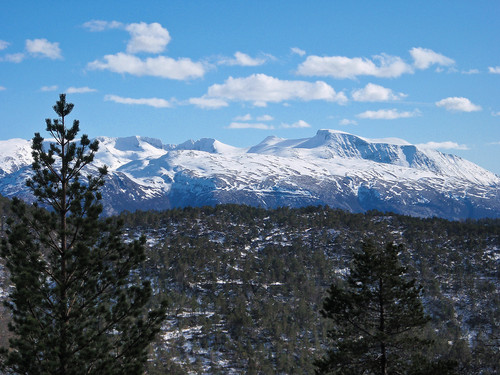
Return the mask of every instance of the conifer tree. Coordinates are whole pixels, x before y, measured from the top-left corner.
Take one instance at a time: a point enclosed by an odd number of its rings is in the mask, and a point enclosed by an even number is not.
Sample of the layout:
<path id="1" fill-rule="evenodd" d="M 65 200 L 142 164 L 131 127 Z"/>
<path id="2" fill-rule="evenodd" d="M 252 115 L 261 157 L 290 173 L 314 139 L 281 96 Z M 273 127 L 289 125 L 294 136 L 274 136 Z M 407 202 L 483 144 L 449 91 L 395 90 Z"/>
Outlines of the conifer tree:
<path id="1" fill-rule="evenodd" d="M 354 255 L 354 260 L 345 284 L 335 283 L 329 290 L 321 314 L 330 320 L 333 326 L 327 334 L 331 343 L 325 356 L 315 361 L 316 374 L 400 374 L 421 373 L 423 365 L 429 372 L 422 372 L 429 374 L 435 369 L 441 369 L 438 373 L 446 374 L 449 369 L 447 364 L 442 363 L 434 367 L 432 362 L 421 357 L 416 360 L 420 352 L 428 346 L 431 342 L 419 338 L 419 331 L 430 319 L 424 312 L 420 298 L 421 287 L 416 285 L 415 280 L 408 280 L 406 268 L 401 265 L 397 255 L 403 248 L 392 243 L 382 249 L 372 242 L 365 242 L 362 247 L 362 251 Z"/>
<path id="2" fill-rule="evenodd" d="M 10 328 L 13 334 L 8 350 L 3 350 L 2 363 L 3 371 L 8 374 L 143 374 L 148 346 L 158 332 L 165 317 L 166 307 L 164 301 L 151 309 L 152 291 L 150 283 L 139 279 L 138 271 L 145 260 L 144 238 L 126 244 L 122 239 L 121 224 L 116 220 L 99 218 L 102 211 L 100 189 L 104 183 L 106 168 L 95 168 L 91 164 L 98 149 L 98 141 L 91 142 L 85 134 L 78 141 L 79 123 L 76 119 L 71 127 L 66 127 L 66 119 L 74 105 L 68 102 L 63 93 L 53 108 L 58 116 L 57 120 L 46 119 L 46 129 L 53 139 L 49 146 L 37 132 L 32 143 L 33 175 L 27 184 L 38 201 L 30 207 L 15 199 L 12 207 L 18 219 L 9 222 L 10 229 L 2 243 L 1 253 L 6 262 L 12 286 L 6 302 L 13 318 Z"/>

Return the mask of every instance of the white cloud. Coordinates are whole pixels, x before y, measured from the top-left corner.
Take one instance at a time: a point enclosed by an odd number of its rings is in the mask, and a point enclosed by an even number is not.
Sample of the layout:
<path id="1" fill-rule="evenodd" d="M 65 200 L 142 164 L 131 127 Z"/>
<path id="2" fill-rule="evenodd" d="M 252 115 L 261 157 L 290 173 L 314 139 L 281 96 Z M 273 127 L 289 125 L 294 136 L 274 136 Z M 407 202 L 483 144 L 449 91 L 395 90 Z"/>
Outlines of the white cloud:
<path id="1" fill-rule="evenodd" d="M 377 102 L 394 100 L 398 100 L 407 96 L 406 94 L 400 93 L 395 94 L 391 89 L 386 88 L 379 85 L 368 83 L 364 88 L 353 91 L 352 96 L 355 101 L 370 102 Z"/>
<path id="2" fill-rule="evenodd" d="M 110 29 L 124 29 L 129 32 L 131 38 L 127 45 L 127 52 L 132 54 L 141 52 L 154 53 L 158 53 L 163 52 L 171 39 L 169 32 L 158 23 L 154 23 L 148 24 L 144 22 L 127 24 L 115 21 L 92 20 L 83 24 L 83 26 L 93 32 L 98 32 Z"/>
<path id="3" fill-rule="evenodd" d="M 237 116 L 232 120 L 240 122 L 243 121 L 252 121 L 253 119 L 252 115 L 248 113 L 248 114 Z M 261 115 L 263 116 L 258 116 L 256 119 L 256 121 L 262 122 L 267 121 L 271 121 L 275 119 L 272 116 L 268 115 Z"/>
<path id="4" fill-rule="evenodd" d="M 292 47 L 291 50 L 291 52 L 300 56 L 304 56 L 306 53 L 307 52 L 297 47 Z"/>
<path id="5" fill-rule="evenodd" d="M 77 93 L 86 93 L 95 92 L 98 90 L 87 87 L 69 87 L 66 91 L 66 93 L 70 94 Z"/>
<path id="6" fill-rule="evenodd" d="M 478 74 L 481 72 L 477 69 L 470 69 L 466 71 L 462 71 L 462 74 L 467 74 L 469 75 L 474 74 Z"/>
<path id="7" fill-rule="evenodd" d="M 88 29 L 93 32 L 98 32 L 110 29 L 122 28 L 124 26 L 121 22 L 114 21 L 92 20 L 90 21 L 83 23 L 83 27 Z"/>
<path id="8" fill-rule="evenodd" d="M 3 40 L 0 40 L 0 50 L 6 49 L 10 44 L 10 43 Z"/>
<path id="9" fill-rule="evenodd" d="M 403 118 L 408 118 L 415 117 L 420 115 L 420 111 L 416 110 L 412 112 L 404 111 L 406 112 L 400 112 L 396 109 L 387 109 L 389 110 L 366 111 L 357 115 L 357 117 L 365 119 L 384 119 L 389 120 Z"/>
<path id="10" fill-rule="evenodd" d="M 249 114 L 245 114 L 247 115 L 238 116 L 233 119 L 235 121 L 250 121 L 252 120 L 252 116 Z"/>
<path id="11" fill-rule="evenodd" d="M 38 56 L 46 57 L 52 59 L 62 59 L 61 51 L 59 47 L 59 43 L 55 42 L 51 43 L 46 39 L 37 39 L 31 40 L 27 39 L 26 42 L 26 50 L 31 54 Z"/>
<path id="12" fill-rule="evenodd" d="M 158 23 L 153 23 L 149 24 L 142 22 L 140 23 L 133 23 L 126 26 L 126 30 L 130 33 L 131 39 L 127 45 L 127 52 L 130 53 L 146 52 L 151 53 L 160 53 L 164 50 L 171 39 L 168 30 L 164 28 Z"/>
<path id="13" fill-rule="evenodd" d="M 168 108 L 172 107 L 171 103 L 164 99 L 158 98 L 141 98 L 137 99 L 133 98 L 127 98 L 114 95 L 106 95 L 104 100 L 111 101 L 122 104 L 137 105 L 144 105 L 151 106 L 157 108 Z"/>
<path id="14" fill-rule="evenodd" d="M 496 74 L 500 74 L 500 66 L 495 66 L 497 67 L 489 67 L 489 69 L 488 67 L 489 73 Z"/>
<path id="15" fill-rule="evenodd" d="M 308 76 L 329 76 L 342 79 L 347 78 L 353 79 L 360 75 L 390 78 L 393 77 L 398 77 L 405 73 L 412 73 L 412 68 L 399 57 L 383 54 L 378 56 L 374 56 L 373 60 L 358 57 L 352 58 L 341 56 L 322 57 L 318 56 L 309 56 L 297 69 L 297 74 Z"/>
<path id="16" fill-rule="evenodd" d="M 455 142 L 450 141 L 440 142 L 431 142 L 433 141 L 422 144 L 418 144 L 417 147 L 431 149 L 445 149 L 464 150 L 468 150 L 469 148 L 465 145 L 461 145 Z"/>
<path id="17" fill-rule="evenodd" d="M 470 112 L 483 110 L 480 106 L 472 103 L 469 99 L 462 97 L 449 97 L 439 101 L 434 104 L 439 107 L 444 107 L 447 111 Z"/>
<path id="18" fill-rule="evenodd" d="M 500 116 L 500 111 L 498 112 L 492 112 L 492 116 Z"/>
<path id="19" fill-rule="evenodd" d="M 419 47 L 415 47 L 410 50 L 410 54 L 414 60 L 414 66 L 419 69 L 426 69 L 432 65 L 436 64 L 442 66 L 450 66 L 455 64 L 454 60 L 443 55 L 435 52 L 429 49 Z"/>
<path id="20" fill-rule="evenodd" d="M 302 120 L 300 120 L 292 124 L 289 124 L 283 123 L 279 126 L 282 128 L 308 128 L 312 126 L 306 122 Z"/>
<path id="21" fill-rule="evenodd" d="M 238 51 L 234 54 L 234 58 L 225 58 L 221 59 L 218 63 L 222 65 L 237 66 L 257 66 L 262 65 L 267 62 L 270 57 L 253 58 L 246 54 Z"/>
<path id="22" fill-rule="evenodd" d="M 347 125 L 357 125 L 357 121 L 349 119 L 342 119 L 339 123 L 339 124 L 344 126 Z"/>
<path id="23" fill-rule="evenodd" d="M 229 106 L 228 105 L 228 104 L 225 100 L 217 98 L 209 98 L 205 96 L 198 98 L 190 98 L 188 101 L 189 103 L 197 106 L 198 107 L 205 109 L 216 109 Z"/>
<path id="24" fill-rule="evenodd" d="M 268 115 L 264 115 L 257 117 L 257 121 L 271 121 L 275 119 L 272 116 Z"/>
<path id="25" fill-rule="evenodd" d="M 266 124 L 262 123 L 247 123 L 237 122 L 233 122 L 227 127 L 230 129 L 253 129 L 268 130 L 273 129 L 275 128 L 271 125 Z"/>
<path id="26" fill-rule="evenodd" d="M 202 77 L 206 71 L 205 65 L 199 62 L 194 62 L 187 58 L 181 58 L 176 60 L 165 56 L 160 56 L 143 60 L 136 56 L 123 53 L 118 53 L 114 55 L 104 55 L 104 61 L 95 60 L 87 65 L 88 69 L 107 70 L 118 73 L 126 73 L 138 76 L 153 76 L 178 80 L 184 80 Z"/>
<path id="27" fill-rule="evenodd" d="M 24 53 L 16 53 L 12 54 L 8 54 L 2 59 L 5 61 L 9 62 L 18 63 L 22 62 L 25 58 L 26 57 Z"/>
<path id="28" fill-rule="evenodd" d="M 58 86 L 57 85 L 53 85 L 51 86 L 45 86 L 41 87 L 40 91 L 41 90 L 43 92 L 49 92 L 54 91 L 58 89 Z"/>
<path id="29" fill-rule="evenodd" d="M 0 86 L 0 91 L 2 91 L 6 90 L 6 87 L 2 86 Z"/>
<path id="30" fill-rule="evenodd" d="M 347 99 L 343 93 L 336 93 L 334 89 L 324 82 L 318 81 L 314 83 L 302 81 L 294 81 L 282 80 L 263 74 L 255 74 L 245 78 L 236 78 L 230 77 L 222 84 L 215 84 L 209 87 L 207 96 L 214 98 L 221 98 L 234 101 L 251 101 L 257 106 L 264 106 L 269 102 L 277 103 L 287 100 L 301 100 L 305 101 L 318 100 L 335 101 L 343 104 Z"/>

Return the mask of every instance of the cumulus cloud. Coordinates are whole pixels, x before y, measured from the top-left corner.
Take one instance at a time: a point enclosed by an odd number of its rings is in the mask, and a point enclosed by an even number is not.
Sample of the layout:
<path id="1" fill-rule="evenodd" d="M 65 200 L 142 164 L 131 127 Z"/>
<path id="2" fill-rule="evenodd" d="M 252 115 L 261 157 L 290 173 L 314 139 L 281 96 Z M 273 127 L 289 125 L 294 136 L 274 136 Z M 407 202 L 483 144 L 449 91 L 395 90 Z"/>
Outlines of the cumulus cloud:
<path id="1" fill-rule="evenodd" d="M 339 124 L 344 126 L 349 125 L 357 125 L 357 121 L 349 119 L 342 119 L 339 123 Z"/>
<path id="2" fill-rule="evenodd" d="M 467 74 L 469 75 L 474 74 L 478 74 L 481 72 L 477 69 L 468 69 L 470 70 L 462 71 L 462 74 Z"/>
<path id="3" fill-rule="evenodd" d="M 274 129 L 273 125 L 269 125 L 264 123 L 253 123 L 237 122 L 233 122 L 227 127 L 230 129 L 254 129 L 267 130 Z"/>
<path id="4" fill-rule="evenodd" d="M 385 101 L 398 100 L 407 96 L 402 93 L 398 93 L 394 94 L 392 90 L 376 84 L 368 83 L 363 89 L 353 90 L 352 96 L 355 101 L 368 102 L 380 102 Z"/>
<path id="5" fill-rule="evenodd" d="M 93 32 L 98 32 L 103 31 L 108 29 L 112 29 L 121 28 L 125 26 L 120 22 L 114 21 L 92 20 L 90 21 L 83 23 L 83 27 L 88 29 Z"/>
<path id="6" fill-rule="evenodd" d="M 471 112 L 478 111 L 482 110 L 481 106 L 472 103 L 469 99 L 462 97 L 449 97 L 439 101 L 434 104 L 439 107 L 444 107 L 447 111 L 466 112 Z"/>
<path id="7" fill-rule="evenodd" d="M 489 69 L 488 67 L 489 73 L 496 74 L 500 74 L 500 66 L 495 66 L 497 67 L 489 67 Z"/>
<path id="8" fill-rule="evenodd" d="M 55 42 L 51 43 L 46 39 L 35 39 L 31 40 L 27 39 L 26 42 L 26 49 L 31 55 L 45 57 L 52 59 L 62 59 L 61 50 L 59 47 L 59 43 Z"/>
<path id="9" fill-rule="evenodd" d="M 3 59 L 3 61 L 18 63 L 22 62 L 25 58 L 26 57 L 24 53 L 15 53 L 13 54 L 7 54 Z"/>
<path id="10" fill-rule="evenodd" d="M 500 111 L 498 112 L 492 112 L 492 116 L 500 116 Z"/>
<path id="11" fill-rule="evenodd" d="M 257 121 L 271 121 L 275 119 L 272 116 L 268 115 L 264 115 L 257 117 Z"/>
<path id="12" fill-rule="evenodd" d="M 417 147 L 429 149 L 445 149 L 464 150 L 468 150 L 469 148 L 465 145 L 461 145 L 455 142 L 450 141 L 440 142 L 431 142 L 433 141 L 422 144 L 418 144 Z"/>
<path id="13" fill-rule="evenodd" d="M 118 53 L 114 55 L 105 55 L 103 60 L 95 60 L 87 65 L 87 69 L 100 70 L 107 70 L 118 73 L 126 73 L 138 76 L 153 76 L 178 80 L 184 80 L 202 77 L 206 71 L 205 65 L 199 62 L 194 62 L 188 58 L 181 58 L 176 60 L 172 58 L 164 56 L 160 56 L 152 58 L 142 59 L 133 55 L 122 53 Z"/>
<path id="14" fill-rule="evenodd" d="M 2 91 L 6 90 L 6 87 L 2 86 L 0 86 L 0 91 Z"/>
<path id="15" fill-rule="evenodd" d="M 415 67 L 419 69 L 426 69 L 432 65 L 436 64 L 442 66 L 450 66 L 455 64 L 454 60 L 443 55 L 428 49 L 418 47 L 410 49 L 410 53 L 414 61 L 413 66 L 407 63 L 397 56 L 392 56 L 385 54 L 376 55 L 371 58 L 359 57 L 350 58 L 343 56 L 310 56 L 297 68 L 297 73 L 306 76 L 330 76 L 335 78 L 344 79 L 346 78 L 353 79 L 359 76 L 371 76 L 385 78 L 394 78 L 406 73 L 413 73 Z"/>
<path id="16" fill-rule="evenodd" d="M 171 103 L 165 99 L 157 98 L 130 98 L 122 97 L 114 95 L 106 95 L 104 99 L 107 101 L 111 101 L 122 104 L 135 105 L 144 105 L 151 106 L 157 108 L 168 108 L 172 107 Z"/>
<path id="17" fill-rule="evenodd" d="M 0 50 L 6 49 L 10 44 L 10 43 L 3 40 L 0 40 Z"/>
<path id="18" fill-rule="evenodd" d="M 54 85 L 50 86 L 44 86 L 39 89 L 43 92 L 49 92 L 54 91 L 58 89 L 58 86 L 57 85 Z"/>
<path id="19" fill-rule="evenodd" d="M 263 57 L 253 58 L 246 54 L 239 51 L 235 53 L 233 58 L 226 58 L 220 59 L 218 63 L 221 65 L 236 66 L 257 66 L 262 65 L 267 62 L 270 56 Z"/>
<path id="20" fill-rule="evenodd" d="M 306 53 L 305 51 L 297 47 L 292 47 L 291 50 L 291 52 L 300 56 L 304 56 Z"/>
<path id="21" fill-rule="evenodd" d="M 429 49 L 419 47 L 415 47 L 410 50 L 410 54 L 414 60 L 414 66 L 419 69 L 426 69 L 435 64 L 442 66 L 450 66 L 455 64 L 454 60 L 443 55 L 435 52 Z"/>
<path id="22" fill-rule="evenodd" d="M 114 54 L 105 55 L 102 59 L 95 60 L 87 64 L 87 69 L 94 70 L 107 70 L 118 73 L 126 73 L 138 76 L 150 76 L 180 80 L 187 80 L 202 77 L 210 66 L 200 62 L 194 62 L 188 58 L 180 58 L 176 59 L 164 56 L 159 56 L 142 59 L 134 55 L 141 52 L 156 53 L 163 52 L 171 39 L 169 32 L 158 23 L 154 23 L 148 24 L 144 22 L 127 24 L 125 25 L 115 21 L 110 22 L 104 21 L 89 21 L 83 25 L 90 30 L 95 31 L 100 31 L 112 28 L 122 28 L 129 32 L 131 37 L 127 44 L 126 52 L 121 52 Z"/>
<path id="23" fill-rule="evenodd" d="M 247 115 L 237 116 L 233 119 L 235 120 L 233 121 L 250 121 L 252 120 L 252 116 L 249 114 L 245 114 Z"/>
<path id="24" fill-rule="evenodd" d="M 142 22 L 140 23 L 133 23 L 126 26 L 126 30 L 130 33 L 131 39 L 127 45 L 127 52 L 130 53 L 146 52 L 151 53 L 160 53 L 164 50 L 171 39 L 168 30 L 164 28 L 158 23 L 153 23 L 149 24 Z"/>
<path id="25" fill-rule="evenodd" d="M 405 73 L 412 73 L 412 68 L 399 57 L 383 54 L 374 57 L 370 59 L 358 57 L 352 58 L 341 56 L 322 57 L 318 56 L 309 56 L 297 69 L 297 74 L 308 76 L 329 76 L 341 79 L 353 79 L 359 76 L 370 76 L 390 78 L 394 77 L 398 77 Z"/>
<path id="26" fill-rule="evenodd" d="M 86 93 L 95 92 L 98 90 L 87 87 L 69 87 L 66 91 L 66 93 L 70 94 L 77 93 Z"/>
<path id="27" fill-rule="evenodd" d="M 123 29 L 129 32 L 131 38 L 127 44 L 127 52 L 133 54 L 141 52 L 154 53 L 159 53 L 164 51 L 171 39 L 169 32 L 158 23 L 151 23 L 149 24 L 144 22 L 127 24 L 115 21 L 92 20 L 83 24 L 84 27 L 93 32 L 98 32 L 110 29 Z"/>
<path id="28" fill-rule="evenodd" d="M 192 104 L 200 108 L 205 109 L 216 109 L 224 107 L 227 107 L 229 104 L 225 100 L 218 98 L 211 98 L 205 96 L 198 98 L 189 98 L 188 103 Z"/>
<path id="29" fill-rule="evenodd" d="M 230 77 L 222 84 L 215 84 L 209 87 L 207 97 L 220 98 L 233 101 L 250 101 L 259 106 L 264 106 L 269 102 L 277 103 L 289 100 L 301 100 L 305 101 L 318 100 L 333 101 L 343 103 L 348 100 L 343 93 L 336 93 L 334 89 L 323 81 L 313 82 L 281 80 L 264 74 L 255 74 L 245 78 L 236 78 Z"/>
<path id="30" fill-rule="evenodd" d="M 232 120 L 239 122 L 251 121 L 253 120 L 253 116 L 249 113 L 244 115 L 234 117 L 234 119 Z M 274 119 L 272 116 L 268 115 L 264 115 L 256 117 L 256 121 L 262 122 L 275 120 Z"/>
<path id="31" fill-rule="evenodd" d="M 300 120 L 292 124 L 289 124 L 283 123 L 279 126 L 282 128 L 308 128 L 312 126 L 305 121 L 301 120 Z"/>
<path id="32" fill-rule="evenodd" d="M 396 109 L 387 109 L 389 110 L 366 111 L 357 115 L 357 117 L 365 119 L 384 119 L 389 120 L 403 118 L 408 118 L 415 117 L 420 115 L 420 111 L 416 110 L 412 112 L 407 111 L 403 112 L 400 112 Z"/>

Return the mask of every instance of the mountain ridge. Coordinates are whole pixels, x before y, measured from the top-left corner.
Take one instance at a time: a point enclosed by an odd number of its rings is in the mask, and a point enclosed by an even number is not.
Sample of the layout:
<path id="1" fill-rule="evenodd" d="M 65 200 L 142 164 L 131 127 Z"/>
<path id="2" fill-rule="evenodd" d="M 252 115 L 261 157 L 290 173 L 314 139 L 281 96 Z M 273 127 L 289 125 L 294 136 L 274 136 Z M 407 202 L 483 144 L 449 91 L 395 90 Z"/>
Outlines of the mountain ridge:
<path id="1" fill-rule="evenodd" d="M 105 187 L 103 204 L 107 215 L 115 214 L 124 210 L 163 209 L 175 207 L 213 205 L 221 203 L 238 203 L 271 208 L 282 206 L 299 207 L 309 205 L 327 205 L 355 212 L 362 212 L 373 209 L 423 217 L 435 216 L 455 220 L 486 217 L 500 217 L 500 177 L 460 157 L 420 147 L 399 139 L 368 139 L 337 130 L 321 129 L 311 138 L 291 139 L 268 137 L 255 146 L 244 148 L 230 146 L 211 138 L 203 138 L 197 141 L 189 140 L 178 145 L 165 145 L 158 139 L 138 136 L 124 137 L 97 137 L 101 145 L 94 162 L 95 166 L 109 165 L 109 186 Z M 29 193 L 23 184 L 29 173 L 30 155 L 29 141 L 17 140 L 2 141 L 7 146 L 0 151 L 0 194 L 8 196 L 16 195 L 29 200 Z"/>

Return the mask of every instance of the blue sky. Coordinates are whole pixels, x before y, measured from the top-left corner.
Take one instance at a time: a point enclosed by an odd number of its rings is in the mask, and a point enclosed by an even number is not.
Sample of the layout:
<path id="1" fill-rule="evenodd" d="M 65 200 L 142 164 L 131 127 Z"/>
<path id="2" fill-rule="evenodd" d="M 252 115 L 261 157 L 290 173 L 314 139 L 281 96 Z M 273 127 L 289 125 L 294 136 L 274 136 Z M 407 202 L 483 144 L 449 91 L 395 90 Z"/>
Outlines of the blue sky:
<path id="1" fill-rule="evenodd" d="M 159 138 L 165 143 L 177 144 L 187 140 L 209 137 L 234 146 L 245 147 L 253 145 L 271 135 L 287 138 L 311 137 L 320 129 L 337 129 L 370 138 L 394 137 L 459 155 L 500 175 L 500 2 L 496 1 L 237 1 L 2 1 L 0 16 L 0 139 L 31 138 L 34 132 L 45 132 L 45 118 L 55 116 L 51 108 L 62 91 L 75 106 L 72 117 L 80 119 L 82 132 L 92 137 L 140 135 Z"/>

